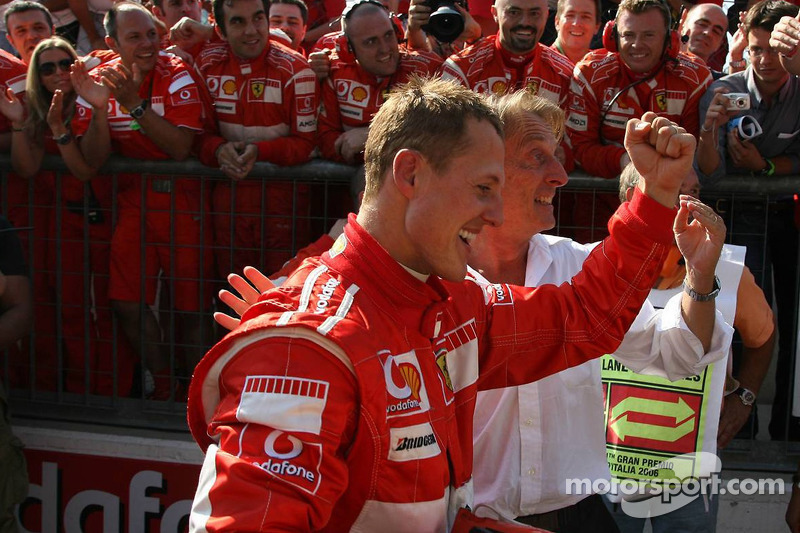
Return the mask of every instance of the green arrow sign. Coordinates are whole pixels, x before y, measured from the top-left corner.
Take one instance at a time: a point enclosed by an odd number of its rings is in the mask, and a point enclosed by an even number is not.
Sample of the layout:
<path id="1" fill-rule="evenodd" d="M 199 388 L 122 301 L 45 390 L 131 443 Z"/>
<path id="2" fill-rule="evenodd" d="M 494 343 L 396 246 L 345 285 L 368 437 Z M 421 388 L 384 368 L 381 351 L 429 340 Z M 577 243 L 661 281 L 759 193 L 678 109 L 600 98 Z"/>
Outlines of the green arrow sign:
<path id="1" fill-rule="evenodd" d="M 694 426 L 694 419 L 687 420 L 677 427 L 669 427 L 628 421 L 628 416 L 625 414 L 610 424 L 611 429 L 617 434 L 620 440 L 624 442 L 626 437 L 631 437 L 644 438 L 666 442 L 674 442 L 691 432 Z"/>
<path id="2" fill-rule="evenodd" d="M 631 396 L 622 400 L 615 406 L 611 409 L 611 421 L 628 412 L 634 412 L 638 413 L 659 415 L 674 418 L 676 424 L 685 420 L 695 414 L 693 410 L 680 396 L 676 402 L 671 402 L 635 397 Z"/>

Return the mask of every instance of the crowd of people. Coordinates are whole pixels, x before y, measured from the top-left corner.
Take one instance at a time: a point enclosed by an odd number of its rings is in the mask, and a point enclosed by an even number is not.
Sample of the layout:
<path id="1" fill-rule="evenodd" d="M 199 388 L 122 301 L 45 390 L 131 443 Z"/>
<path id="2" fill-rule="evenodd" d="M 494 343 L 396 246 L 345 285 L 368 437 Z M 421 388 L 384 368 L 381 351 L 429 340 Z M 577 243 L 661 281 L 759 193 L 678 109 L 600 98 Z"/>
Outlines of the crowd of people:
<path id="1" fill-rule="evenodd" d="M 144 395 L 156 400 L 185 400 L 189 377 L 212 341 L 209 325 L 217 280 L 248 265 L 294 280 L 285 263 L 314 236 L 307 220 L 314 209 L 308 184 L 260 179 L 253 171 L 256 161 L 294 167 L 316 158 L 366 167 L 364 203 L 346 238 L 381 265 L 385 260 L 366 232 L 407 268 L 453 281 L 462 278 L 460 242 L 481 259 L 469 264 L 485 282 L 532 286 L 571 279 L 590 252 L 581 245 L 540 235 L 556 226 L 553 202 L 574 168 L 608 180 L 631 172 L 630 121 L 644 116 L 698 139 L 693 171 L 681 170 L 688 195 L 730 173 L 752 173 L 757 179 L 800 174 L 800 113 L 795 113 L 800 25 L 797 7 L 782 0 L 767 0 L 726 10 L 712 2 L 689 6 L 661 0 L 558 0 L 505 0 L 451 3 L 461 32 L 446 38 L 432 30 L 432 9 L 428 2 L 261 0 L 160 0 L 148 6 L 133 2 L 75 2 L 73 19 L 55 15 L 39 2 L 15 0 L 3 12 L 11 53 L 0 52 L 0 149 L 11 153 L 0 204 L 19 231 L 33 270 L 35 337 L 8 348 L 12 386 L 91 394 Z M 598 524 L 610 518 L 601 499 L 562 499 L 546 479 L 607 469 L 600 447 L 569 468 L 554 458 L 570 445 L 602 437 L 602 414 L 587 412 L 544 449 L 524 433 L 497 451 L 493 435 L 539 405 L 601 404 L 599 367 L 537 368 L 483 378 L 483 368 L 499 355 L 480 355 L 481 379 L 451 369 L 443 404 L 477 405 L 475 447 L 501 464 L 506 454 L 540 457 L 529 465 L 475 465 L 476 495 L 499 517 L 559 531 L 567 520 L 562 510 L 580 505 L 580 522 Z M 733 306 L 723 316 L 740 331 L 745 346 L 736 381 L 718 419 L 708 422 L 724 446 L 748 420 L 778 337 L 778 387 L 769 433 L 775 438 L 800 437 L 800 424 L 788 414 L 797 264 L 796 198 L 789 193 L 769 203 L 767 239 L 776 287 L 777 329 L 764 293 L 753 281 L 742 250 L 722 256 L 735 265 Z M 628 367 L 676 378 L 694 374 L 728 353 L 729 334 L 713 313 L 677 327 L 691 302 L 678 298 L 647 324 L 665 320 L 672 326 L 629 331 L 619 355 Z M 492 174 L 468 185 L 485 191 L 485 213 L 458 196 L 426 204 L 414 178 L 417 172 L 445 172 L 452 158 L 469 157 L 457 170 Z M 673 291 L 687 277 L 696 294 L 716 294 L 708 266 L 674 243 L 670 234 L 663 245 L 671 251 L 655 289 Z M 136 164 L 112 178 L 102 168 L 112 154 L 143 160 L 184 161 L 192 157 L 224 174 L 226 179 L 136 173 Z M 605 226 L 619 204 L 614 195 L 597 195 L 597 205 L 587 205 L 584 198 L 561 194 L 559 224 Z M 421 109 L 418 122 L 392 95 L 406 85 L 460 102 L 455 109 Z M 438 438 L 437 449 L 454 455 L 448 483 L 461 490 L 472 474 L 471 451 Z M 343 446 L 364 446 L 350 419 L 343 418 L 324 430 L 340 440 L 315 442 L 326 454 Z M 376 493 L 365 481 L 333 518 L 352 525 Z M 397 367 L 415 368 L 433 388 L 435 376 L 414 357 L 396 353 L 380 363 L 389 377 Z M 472 412 L 461 411 L 453 424 L 434 425 L 433 434 L 457 436 L 472 429 Z M 337 410 L 372 389 L 352 389 L 352 377 L 336 363 L 310 373 L 333 372 L 350 385 Z M 410 208 L 440 211 L 439 217 L 410 211 L 401 237 L 382 218 L 404 225 L 393 203 L 403 197 Z M 491 207 L 503 170 L 487 167 L 497 154 L 505 155 L 505 208 Z M 343 221 L 305 257 L 338 248 Z M 315 484 L 312 474 L 299 488 L 336 499 L 341 487 Z M 489 132 L 465 127 L 454 111 L 505 134 L 504 148 Z M 341 281 L 331 276 L 325 299 L 313 299 L 323 320 Z M 69 172 L 57 175 L 41 170 L 45 154 L 59 155 Z M 439 153 L 442 163 L 398 156 L 402 147 Z M 720 217 L 692 203 L 693 213 L 711 234 Z M 315 528 L 327 523 L 332 508 L 314 505 L 309 516 Z M 327 480 L 353 465 L 335 461 L 316 473 Z M 456 226 L 457 243 L 434 243 L 435 231 Z M 407 121 L 415 130 L 406 147 L 390 144 Z M 510 485 L 482 493 L 502 467 Z M 528 297 L 497 284 L 493 299 Z M 363 357 L 325 344 L 325 349 L 356 364 Z M 195 434 L 227 420 L 210 421 L 196 413 Z M 498 97 L 489 112 L 467 94 Z M 415 247 L 416 239 L 442 248 L 430 257 Z M 580 349 L 572 365 L 601 354 Z M 420 78 L 450 82 L 422 90 Z M 420 483 L 436 501 L 440 485 Z M 546 473 L 550 472 L 529 482 L 522 469 Z M 580 386 L 586 395 L 572 397 L 567 384 Z M 448 358 L 432 357 L 447 375 Z M 383 111 L 383 130 L 375 133 L 375 119 Z M 467 327 L 449 316 L 446 327 Z M 394 175 L 390 194 L 381 180 Z M 334 318 L 314 327 L 334 329 Z M 662 158 L 677 157 L 654 144 Z M 174 352 L 162 341 L 169 331 Z M 442 478 L 437 466 L 425 475 Z M 653 355 L 643 361 L 625 353 Z M 430 442 L 413 455 L 431 452 Z"/>

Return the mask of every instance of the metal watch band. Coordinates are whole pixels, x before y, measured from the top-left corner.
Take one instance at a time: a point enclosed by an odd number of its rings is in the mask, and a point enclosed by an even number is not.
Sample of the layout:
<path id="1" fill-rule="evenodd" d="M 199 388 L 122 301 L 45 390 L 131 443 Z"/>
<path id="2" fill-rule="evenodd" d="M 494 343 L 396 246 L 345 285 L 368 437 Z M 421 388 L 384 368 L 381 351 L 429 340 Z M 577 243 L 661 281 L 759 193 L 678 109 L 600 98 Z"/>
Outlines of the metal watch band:
<path id="1" fill-rule="evenodd" d="M 719 278 L 715 275 L 712 289 L 711 293 L 703 294 L 697 292 L 684 281 L 684 291 L 694 300 L 700 302 L 704 302 L 714 300 L 718 295 L 721 288 Z"/>

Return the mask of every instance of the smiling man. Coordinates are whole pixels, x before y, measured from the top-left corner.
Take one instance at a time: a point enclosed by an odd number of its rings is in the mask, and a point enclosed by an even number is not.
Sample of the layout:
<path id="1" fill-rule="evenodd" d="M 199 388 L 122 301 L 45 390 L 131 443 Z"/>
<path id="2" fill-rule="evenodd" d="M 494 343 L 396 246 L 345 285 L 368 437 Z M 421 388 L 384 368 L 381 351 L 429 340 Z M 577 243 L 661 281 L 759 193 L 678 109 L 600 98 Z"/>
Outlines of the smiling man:
<path id="1" fill-rule="evenodd" d="M 617 533 L 617 527 L 599 495 L 588 492 L 567 493 L 567 480 L 581 478 L 610 480 L 604 440 L 603 392 L 600 360 L 593 360 L 523 386 L 478 392 L 474 421 L 475 503 L 479 514 L 513 520 L 560 533 Z M 487 227 L 475 241 L 469 265 L 491 282 L 533 286 L 567 283 L 580 269 L 593 246 L 541 233 L 555 227 L 553 199 L 569 178 L 555 156 L 559 138 L 563 135 L 564 115 L 554 104 L 521 91 L 501 99 L 499 107 L 506 133 L 506 183 L 502 193 L 504 222 L 500 227 Z M 614 357 L 629 368 L 676 379 L 693 375 L 710 362 L 723 357 L 732 335 L 721 314 L 717 316 L 712 343 L 711 324 L 715 306 L 693 300 L 686 293 L 677 295 L 659 312 L 646 303 Z M 705 247 L 689 250 L 687 271 L 693 276 L 699 272 L 712 273 L 725 235 L 725 227 L 709 208 L 698 203 L 688 206 L 699 221 L 691 230 L 706 232 L 711 236 Z M 678 238 L 685 247 L 690 231 Z M 678 215 L 678 223 L 685 223 L 686 211 Z"/>
<path id="2" fill-rule="evenodd" d="M 219 167 L 231 179 L 216 183 L 213 201 L 213 218 L 220 276 L 250 264 L 261 264 L 266 270 L 277 269 L 291 256 L 293 230 L 297 239 L 304 240 L 300 225 L 292 226 L 293 207 L 300 216 L 307 203 L 307 188 L 283 181 L 266 181 L 249 175 L 256 161 L 265 161 L 284 166 L 298 165 L 308 161 L 314 148 L 317 125 L 318 87 L 315 76 L 302 56 L 270 40 L 268 14 L 269 5 L 264 0 L 215 0 L 212 4 L 222 42 L 208 43 L 196 59 L 196 67 L 203 77 L 211 95 L 219 134 L 205 134 L 199 158 L 206 164 Z"/>
<path id="3" fill-rule="evenodd" d="M 178 364 L 190 372 L 198 356 L 191 348 L 200 345 L 200 317 L 205 305 L 201 280 L 210 278 L 211 257 L 204 251 L 211 246 L 210 229 L 202 226 L 196 215 L 205 209 L 200 180 L 171 176 L 124 174 L 118 180 L 118 219 L 111 242 L 111 273 L 109 294 L 123 330 L 155 379 L 154 399 L 168 399 L 173 392 L 170 371 L 170 360 L 161 343 L 161 328 L 149 305 L 154 303 L 159 272 L 164 273 L 160 280 L 173 286 L 179 344 L 186 347 Z M 206 111 L 200 99 L 200 90 L 187 67 L 178 57 L 159 52 L 159 40 L 152 14 L 134 2 L 121 2 L 114 5 L 105 16 L 106 44 L 120 57 L 90 72 L 100 83 L 86 76 L 79 65 L 73 82 L 79 95 L 75 111 L 76 130 L 82 134 L 81 147 L 87 162 L 99 169 L 113 151 L 130 158 L 184 160 L 189 156 L 195 137 L 202 129 Z"/>
<path id="4" fill-rule="evenodd" d="M 399 44 L 400 34 L 390 17 L 388 9 L 376 0 L 360 0 L 346 9 L 342 16 L 343 34 L 337 41 L 337 52 L 332 55 L 330 74 L 322 86 L 322 109 L 319 122 L 319 145 L 323 157 L 330 160 L 353 164 L 362 162 L 369 125 L 372 118 L 395 87 L 408 81 L 412 75 L 425 76 L 432 75 L 441 64 L 441 59 L 433 53 L 422 51 L 410 51 Z"/>
<path id="5" fill-rule="evenodd" d="M 576 160 L 589 174 L 605 178 L 615 178 L 630 160 L 621 145 L 627 121 L 647 111 L 652 111 L 677 123 L 694 135 L 699 134 L 698 103 L 711 81 L 710 71 L 699 61 L 679 51 L 677 39 L 671 38 L 669 8 L 662 0 L 622 0 L 616 18 L 616 27 L 606 45 L 616 51 L 603 50 L 593 51 L 575 66 L 567 126 Z"/>
<path id="6" fill-rule="evenodd" d="M 559 36 L 551 47 L 558 51 L 572 62 L 577 63 L 589 52 L 591 40 L 598 30 L 600 23 L 600 0 L 558 0 L 555 18 L 555 26 Z"/>
<path id="7" fill-rule="evenodd" d="M 565 106 L 573 66 L 571 62 L 554 50 L 539 43 L 547 19 L 548 5 L 546 0 L 498 0 L 490 9 L 500 29 L 496 35 L 483 38 L 473 45 L 450 57 L 441 68 L 443 79 L 453 79 L 479 93 L 500 94 L 526 89 L 561 106 Z"/>
<path id="8" fill-rule="evenodd" d="M 530 289 L 503 284 L 487 285 L 465 278 L 474 240 L 486 228 L 503 222 L 504 148 L 500 119 L 479 95 L 456 84 L 434 80 L 413 83 L 392 94 L 373 119 L 366 147 L 366 189 L 359 215 L 351 215 L 343 234 L 328 252 L 303 264 L 279 289 L 269 291 L 243 316 L 241 325 L 210 351 L 196 371 L 190 392 L 189 422 L 193 435 L 207 452 L 190 518 L 190 531 L 262 531 L 266 530 L 434 532 L 449 531 L 472 503 L 472 419 L 477 391 L 529 382 L 615 349 L 640 307 L 673 234 L 671 229 L 680 176 L 690 167 L 695 140 L 665 119 L 648 115 L 630 123 L 626 143 L 638 165 L 646 171 L 643 189 L 610 220 L 610 236 L 585 263 L 586 268 L 568 284 Z M 698 291 L 710 290 L 712 279 L 698 279 Z"/>

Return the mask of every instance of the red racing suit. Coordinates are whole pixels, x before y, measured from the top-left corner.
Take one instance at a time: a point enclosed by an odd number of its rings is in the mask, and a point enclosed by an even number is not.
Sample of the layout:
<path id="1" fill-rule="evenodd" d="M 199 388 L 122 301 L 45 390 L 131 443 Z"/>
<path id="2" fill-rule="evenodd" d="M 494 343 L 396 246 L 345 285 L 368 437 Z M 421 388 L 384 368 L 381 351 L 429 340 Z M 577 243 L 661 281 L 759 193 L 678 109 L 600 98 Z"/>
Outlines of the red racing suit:
<path id="1" fill-rule="evenodd" d="M 538 43 L 531 53 L 522 57 L 504 52 L 499 42 L 499 35 L 482 39 L 473 45 L 458 53 L 451 56 L 442 66 L 441 73 L 443 79 L 455 79 L 465 86 L 479 93 L 502 94 L 524 88 L 528 88 L 535 94 L 551 101 L 563 108 L 568 94 L 574 65 L 558 52 Z"/>
<path id="2" fill-rule="evenodd" d="M 642 77 L 631 72 L 617 54 L 603 49 L 589 52 L 576 66 L 571 92 L 567 122 L 568 134 L 576 160 L 587 173 L 604 178 L 615 178 L 621 171 L 619 160 L 626 151 L 622 145 L 627 121 L 632 118 L 640 118 L 645 111 L 652 111 L 677 123 L 696 137 L 699 132 L 699 102 L 712 80 L 711 73 L 702 62 L 680 52 L 676 58 L 664 60 L 652 78 L 637 84 L 620 95 L 600 123 L 605 107 L 618 92 Z"/>
<path id="3" fill-rule="evenodd" d="M 472 418 L 477 391 L 530 382 L 615 349 L 635 317 L 661 267 L 666 249 L 672 239 L 673 211 L 637 192 L 631 203 L 622 205 L 609 223 L 611 235 L 584 263 L 584 271 L 563 286 L 546 285 L 535 289 L 501 285 L 479 286 L 472 278 L 456 284 L 431 275 L 424 283 L 403 268 L 351 217 L 343 235 L 322 257 L 309 259 L 281 287 L 267 292 L 243 317 L 242 325 L 217 344 L 197 366 L 189 392 L 188 419 L 194 437 L 207 453 L 190 517 L 190 531 L 323 531 L 447 532 L 458 508 L 471 504 L 472 448 Z"/>
<path id="4" fill-rule="evenodd" d="M 383 103 L 387 94 L 396 86 L 407 82 L 412 75 L 427 76 L 434 74 L 441 64 L 441 58 L 429 52 L 419 51 L 409 51 L 400 46 L 399 54 L 400 58 L 398 68 L 394 75 L 384 78 L 378 78 L 362 69 L 357 63 L 347 63 L 339 61 L 337 53 L 331 54 L 331 73 L 322 86 L 322 109 L 319 122 L 319 145 L 323 158 L 339 162 L 344 161 L 334 146 L 336 140 L 344 131 L 368 126 L 372 118 Z"/>
<path id="5" fill-rule="evenodd" d="M 208 44 L 197 58 L 196 67 L 204 79 L 213 102 L 219 135 L 206 133 L 199 151 L 201 161 L 210 166 L 218 166 L 216 150 L 227 141 L 240 141 L 257 146 L 259 160 L 286 166 L 307 162 L 314 148 L 317 124 L 318 86 L 315 75 L 301 55 L 270 40 L 261 55 L 254 59 L 247 60 L 237 57 L 226 42 Z M 240 271 L 244 266 L 256 264 L 269 271 L 277 269 L 292 256 L 293 204 L 297 215 L 308 215 L 308 187 L 298 187 L 296 198 L 292 182 L 266 181 L 252 174 L 233 186 L 228 179 L 216 183 L 212 202 L 214 231 L 217 248 L 217 263 L 223 278 L 231 271 Z M 307 218 L 295 226 L 296 238 L 303 243 L 308 239 Z"/>

